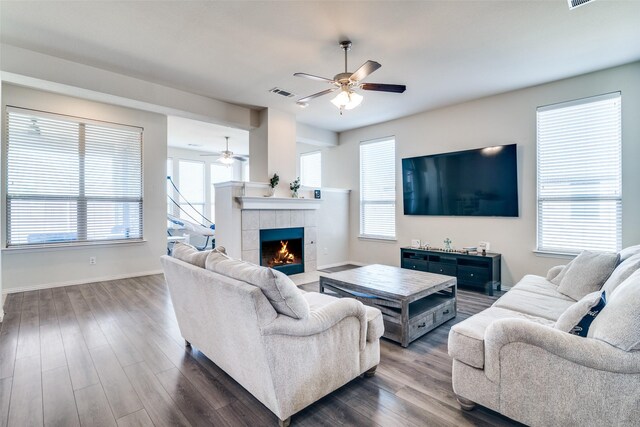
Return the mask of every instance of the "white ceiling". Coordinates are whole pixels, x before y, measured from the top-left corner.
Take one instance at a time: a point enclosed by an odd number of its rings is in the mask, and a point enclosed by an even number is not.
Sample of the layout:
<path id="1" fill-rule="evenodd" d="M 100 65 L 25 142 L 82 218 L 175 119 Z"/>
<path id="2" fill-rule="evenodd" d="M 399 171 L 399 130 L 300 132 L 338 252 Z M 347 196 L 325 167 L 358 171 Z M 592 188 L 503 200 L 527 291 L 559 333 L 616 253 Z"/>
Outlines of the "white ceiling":
<path id="1" fill-rule="evenodd" d="M 146 1 L 0 1 L 0 42 L 107 69 L 191 92 L 244 105 L 276 108 L 296 113 L 298 121 L 337 131 L 368 125 L 449 104 L 568 77 L 640 59 L 640 1 L 616 1 L 598 0 L 569 12 L 566 0 L 530 1 L 298 1 L 170 1 L 166 2 Z M 340 116 L 328 96 L 314 100 L 305 111 L 295 106 L 295 100 L 268 93 L 276 85 L 301 97 L 326 89 L 326 84 L 293 77 L 296 71 L 331 77 L 342 70 L 344 60 L 336 42 L 347 37 L 354 41 L 350 57 L 350 72 L 368 59 L 379 61 L 383 67 L 368 78 L 369 82 L 406 84 L 408 88 L 404 95 L 366 92 L 363 105 Z"/>
<path id="2" fill-rule="evenodd" d="M 225 150 L 226 142 L 225 137 L 229 136 L 229 150 L 239 155 L 249 155 L 249 132 L 241 129 L 232 128 L 200 121 L 177 117 L 170 116 L 168 119 L 168 146 L 178 148 L 207 152 L 218 152 Z"/>

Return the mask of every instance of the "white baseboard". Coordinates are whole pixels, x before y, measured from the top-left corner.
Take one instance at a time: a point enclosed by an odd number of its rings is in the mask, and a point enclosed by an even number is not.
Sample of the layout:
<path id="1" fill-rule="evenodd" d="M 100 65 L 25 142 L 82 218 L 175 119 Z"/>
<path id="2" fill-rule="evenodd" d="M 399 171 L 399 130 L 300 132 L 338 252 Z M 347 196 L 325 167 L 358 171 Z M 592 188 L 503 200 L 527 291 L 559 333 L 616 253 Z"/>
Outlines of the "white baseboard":
<path id="1" fill-rule="evenodd" d="M 116 275 L 105 276 L 88 279 L 83 279 L 71 281 L 50 283 L 35 285 L 25 286 L 17 288 L 2 289 L 3 295 L 13 293 L 31 291 L 43 289 L 77 285 L 106 281 L 117 280 L 150 275 L 162 274 L 163 270 L 153 270 L 151 271 L 147 271 L 132 273 Z"/>

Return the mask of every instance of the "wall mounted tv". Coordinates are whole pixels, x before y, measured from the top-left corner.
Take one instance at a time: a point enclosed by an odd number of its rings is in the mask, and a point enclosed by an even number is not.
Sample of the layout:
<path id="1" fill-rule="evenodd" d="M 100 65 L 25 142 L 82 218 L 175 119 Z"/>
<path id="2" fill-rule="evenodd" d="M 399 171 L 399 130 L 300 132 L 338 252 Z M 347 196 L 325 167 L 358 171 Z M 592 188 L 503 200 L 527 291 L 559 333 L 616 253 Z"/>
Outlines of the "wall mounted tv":
<path id="1" fill-rule="evenodd" d="M 464 151 L 447 153 L 402 159 L 404 215 L 479 216 L 518 217 L 517 153 L 516 144 L 511 144 Z"/>

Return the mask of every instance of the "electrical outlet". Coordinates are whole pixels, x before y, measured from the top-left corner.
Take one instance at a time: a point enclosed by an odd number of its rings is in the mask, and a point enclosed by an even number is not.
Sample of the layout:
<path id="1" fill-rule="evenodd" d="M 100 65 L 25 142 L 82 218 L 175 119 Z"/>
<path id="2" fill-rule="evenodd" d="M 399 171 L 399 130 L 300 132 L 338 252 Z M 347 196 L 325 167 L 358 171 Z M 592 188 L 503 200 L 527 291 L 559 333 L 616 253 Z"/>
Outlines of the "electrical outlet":
<path id="1" fill-rule="evenodd" d="M 97 260 L 95 256 L 93 256 L 89 258 L 89 264 L 91 265 L 95 265 L 97 262 Z"/>
<path id="2" fill-rule="evenodd" d="M 328 248 L 324 247 L 323 249 L 323 253 L 324 255 L 328 255 L 329 251 L 328 253 Z"/>

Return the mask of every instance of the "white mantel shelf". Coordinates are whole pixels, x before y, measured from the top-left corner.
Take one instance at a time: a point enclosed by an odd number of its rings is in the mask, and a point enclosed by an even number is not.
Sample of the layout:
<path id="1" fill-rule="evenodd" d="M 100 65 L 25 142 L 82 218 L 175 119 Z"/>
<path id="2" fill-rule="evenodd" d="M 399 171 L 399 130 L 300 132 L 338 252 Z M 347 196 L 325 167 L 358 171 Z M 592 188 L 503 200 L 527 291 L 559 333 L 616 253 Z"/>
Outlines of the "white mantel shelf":
<path id="1" fill-rule="evenodd" d="M 247 210 L 315 210 L 320 208 L 321 199 L 289 198 L 267 197 L 245 196 L 235 197 L 240 206 L 240 209 Z"/>

